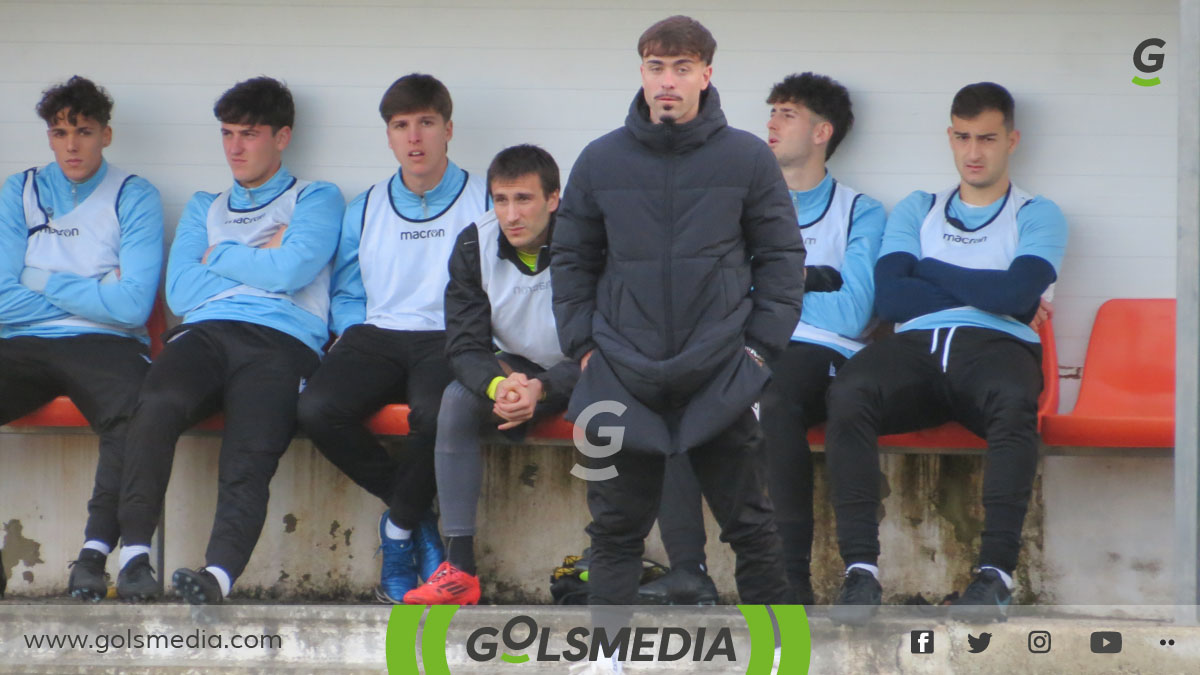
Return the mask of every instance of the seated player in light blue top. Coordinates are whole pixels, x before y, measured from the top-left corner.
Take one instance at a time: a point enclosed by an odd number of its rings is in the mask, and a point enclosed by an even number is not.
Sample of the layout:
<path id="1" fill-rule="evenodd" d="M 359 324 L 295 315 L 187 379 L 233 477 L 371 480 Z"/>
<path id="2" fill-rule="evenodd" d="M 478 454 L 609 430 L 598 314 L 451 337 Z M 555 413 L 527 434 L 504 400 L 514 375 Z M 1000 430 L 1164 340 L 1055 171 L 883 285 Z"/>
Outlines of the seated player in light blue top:
<path id="1" fill-rule="evenodd" d="M 124 598 L 145 599 L 159 594 L 147 556 L 170 476 L 176 440 L 184 430 L 220 410 L 224 415 L 216 515 L 202 568 L 177 570 L 172 577 L 176 592 L 193 604 L 220 603 L 247 564 L 263 526 L 268 500 L 268 485 L 295 431 L 297 397 L 319 362 L 319 352 L 328 335 L 329 280 L 344 207 L 343 196 L 334 184 L 296 179 L 282 165 L 282 154 L 290 142 L 295 109 L 290 91 L 277 80 L 261 77 L 241 82 L 223 94 L 214 107 L 234 184 L 220 194 L 197 192 L 184 210 L 171 248 L 167 272 L 167 303 L 184 321 L 165 336 L 166 345 L 148 373 L 129 432 L 130 455 L 119 508 L 123 539 L 117 591 Z"/>
<path id="2" fill-rule="evenodd" d="M 883 234 L 885 214 L 881 203 L 835 180 L 825 166 L 852 126 L 854 119 L 849 92 L 829 77 L 808 72 L 787 76 L 769 92 L 768 142 L 787 182 L 807 251 L 805 294 L 801 316 L 788 346 L 772 366 L 773 378 L 761 400 L 761 422 L 770 465 L 768 485 L 783 546 L 784 559 L 795 602 L 810 605 L 814 600 L 810 577 L 810 563 L 813 534 L 813 464 L 806 436 L 808 428 L 825 420 L 825 393 L 838 369 L 862 346 L 874 313 L 874 265 Z M 712 583 L 704 573 L 704 532 L 699 501 L 699 487 L 686 462 L 668 461 L 659 525 L 672 568 L 670 574 L 639 589 L 643 602 L 691 603 L 716 599 Z"/>
<path id="3" fill-rule="evenodd" d="M 1042 388 L 1041 345 L 1030 323 L 1037 320 L 1042 295 L 1057 278 L 1067 239 L 1067 223 L 1053 201 L 1021 191 L 1009 178 L 1009 160 L 1021 138 L 1014 126 L 1014 102 L 1007 89 L 986 81 L 962 88 L 953 100 L 948 136 L 961 182 L 938 193 L 913 192 L 889 216 L 876 269 L 876 307 L 881 318 L 898 322 L 896 335 L 864 348 L 840 371 L 828 394 L 829 420 L 826 437 L 840 550 L 848 572 L 831 618 L 840 623 L 859 624 L 870 619 L 881 600 L 878 529 L 879 487 L 878 435 L 910 431 L 954 420 L 985 439 L 989 448 L 982 495 L 985 517 L 977 575 L 952 608 L 952 615 L 970 620 L 1003 620 L 1009 602 L 1020 548 L 1020 535 L 1036 471 L 1038 398 Z"/>
<path id="4" fill-rule="evenodd" d="M 482 175 L 470 175 L 447 158 L 448 146 L 453 136 L 452 99 L 444 84 L 431 75 L 415 73 L 398 78 L 385 92 L 378 108 L 399 169 L 352 200 L 345 215 L 334 268 L 331 314 L 337 340 L 300 399 L 299 421 L 318 449 L 355 482 L 385 503 L 378 529 L 382 552 L 380 582 L 375 595 L 383 602 L 399 604 L 420 579 L 430 580 L 446 557 L 432 507 L 435 493 L 434 450 L 439 409 L 445 387 L 454 379 L 446 354 L 444 300 L 449 274 L 447 262 L 459 234 L 487 210 L 487 189 Z M 407 403 L 409 431 L 404 452 L 393 458 L 365 425 L 368 418 L 385 403 Z"/>
<path id="5" fill-rule="evenodd" d="M 117 509 L 125 450 L 125 431 L 149 362 L 145 324 L 152 309 L 162 264 L 163 215 L 159 193 L 150 183 L 108 164 L 102 156 L 114 137 L 109 123 L 113 102 L 105 91 L 86 78 L 76 76 L 45 91 L 36 111 L 46 123 L 55 163 L 8 177 L 0 193 L 0 425 L 37 409 L 56 396 L 67 394 L 99 435 L 99 454 L 83 549 L 72 567 L 68 589 L 72 596 L 95 602 L 107 595 L 105 560 L 120 538 Z"/>

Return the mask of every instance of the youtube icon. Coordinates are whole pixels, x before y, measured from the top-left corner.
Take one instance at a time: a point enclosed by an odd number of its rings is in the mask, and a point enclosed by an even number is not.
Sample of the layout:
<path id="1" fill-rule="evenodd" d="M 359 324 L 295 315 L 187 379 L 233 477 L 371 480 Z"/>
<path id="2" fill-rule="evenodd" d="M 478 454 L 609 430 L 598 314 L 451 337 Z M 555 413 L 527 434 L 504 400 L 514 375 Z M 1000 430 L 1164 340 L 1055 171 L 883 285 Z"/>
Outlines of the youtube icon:
<path id="1" fill-rule="evenodd" d="M 1098 654 L 1116 654 L 1121 652 L 1122 648 L 1122 636 L 1120 632 L 1110 631 L 1099 631 L 1091 633 L 1090 641 L 1091 651 Z"/>

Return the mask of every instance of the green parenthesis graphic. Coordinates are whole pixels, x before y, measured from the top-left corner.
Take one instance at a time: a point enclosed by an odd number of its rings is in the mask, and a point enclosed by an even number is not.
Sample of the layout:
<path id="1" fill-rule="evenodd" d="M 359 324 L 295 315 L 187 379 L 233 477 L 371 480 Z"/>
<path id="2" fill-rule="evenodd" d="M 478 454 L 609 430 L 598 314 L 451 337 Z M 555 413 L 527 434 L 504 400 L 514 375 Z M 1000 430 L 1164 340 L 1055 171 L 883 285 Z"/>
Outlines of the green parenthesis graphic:
<path id="1" fill-rule="evenodd" d="M 780 660 L 777 671 L 778 675 L 806 675 L 809 671 L 811 651 L 811 637 L 805 609 L 802 605 L 772 605 L 770 609 L 774 612 L 779 628 L 781 649 Z"/>
<path id="2" fill-rule="evenodd" d="M 1161 83 L 1161 80 L 1157 77 L 1149 79 L 1144 79 L 1137 76 L 1132 77 L 1132 83 L 1139 86 L 1146 87 L 1156 86 Z"/>
<path id="3" fill-rule="evenodd" d="M 745 618 L 751 641 L 751 652 L 749 662 L 745 671 L 746 675 L 770 675 L 774 659 L 774 630 L 765 605 L 738 605 L 739 609 Z"/>
<path id="4" fill-rule="evenodd" d="M 415 646 L 420 620 L 425 608 L 424 606 L 397 605 L 393 607 L 387 625 L 385 649 L 387 670 L 390 675 L 405 675 L 419 673 Z"/>
<path id="5" fill-rule="evenodd" d="M 455 613 L 459 609 L 459 605 L 432 605 L 430 609 L 421 638 L 422 656 L 426 675 L 450 675 L 446 657 L 447 635 L 450 622 Z"/>
<path id="6" fill-rule="evenodd" d="M 511 664 L 519 664 L 527 662 L 531 658 L 527 655 L 512 655 L 505 653 L 500 657 L 504 661 Z"/>

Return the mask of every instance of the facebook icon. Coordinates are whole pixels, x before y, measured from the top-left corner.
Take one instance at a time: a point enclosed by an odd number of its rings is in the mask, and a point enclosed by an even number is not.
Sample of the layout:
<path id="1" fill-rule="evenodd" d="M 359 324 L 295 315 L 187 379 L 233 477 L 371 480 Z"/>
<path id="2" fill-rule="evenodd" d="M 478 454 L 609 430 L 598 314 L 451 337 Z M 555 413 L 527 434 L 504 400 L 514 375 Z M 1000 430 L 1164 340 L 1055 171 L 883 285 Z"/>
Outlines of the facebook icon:
<path id="1" fill-rule="evenodd" d="M 915 630 L 911 632 L 911 652 L 914 654 L 932 654 L 934 651 L 934 635 L 933 631 L 927 630 Z"/>

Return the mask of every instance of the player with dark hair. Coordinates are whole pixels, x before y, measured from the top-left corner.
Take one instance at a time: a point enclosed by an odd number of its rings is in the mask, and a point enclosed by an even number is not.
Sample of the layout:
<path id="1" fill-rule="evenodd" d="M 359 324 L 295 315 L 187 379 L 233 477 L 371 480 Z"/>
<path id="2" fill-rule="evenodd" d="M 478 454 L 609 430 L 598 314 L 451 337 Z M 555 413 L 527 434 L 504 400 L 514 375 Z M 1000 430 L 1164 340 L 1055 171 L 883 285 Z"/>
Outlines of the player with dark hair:
<path id="1" fill-rule="evenodd" d="M 554 308 L 563 351 L 584 368 L 566 416 L 584 425 L 591 438 L 601 438 L 598 426 L 615 424 L 611 416 L 586 413 L 592 403 L 614 401 L 623 406 L 624 447 L 610 458 L 612 477 L 588 482 L 591 540 L 589 600 L 592 604 L 632 604 L 636 598 L 644 541 L 660 509 L 665 462 L 673 455 L 687 454 L 709 505 L 738 559 L 735 577 L 743 603 L 785 602 L 790 597 L 770 501 L 766 497 L 761 432 L 752 408 L 771 376 L 767 364 L 781 353 L 799 317 L 803 284 L 804 245 L 777 161 L 762 140 L 727 125 L 716 89 L 710 82 L 715 42 L 707 29 L 691 18 L 675 15 L 648 28 L 639 41 L 642 87 L 633 100 L 624 126 L 588 144 L 573 167 L 553 243 Z"/>
<path id="2" fill-rule="evenodd" d="M 867 346 L 843 367 L 829 390 L 826 441 L 840 552 L 848 570 L 831 618 L 838 623 L 861 624 L 871 619 L 880 604 L 878 516 L 880 500 L 878 435 L 916 430 L 955 420 L 988 442 L 983 482 L 984 524 L 976 577 L 951 608 L 951 615 L 970 620 L 1004 620 L 1011 597 L 1023 525 L 1038 461 L 1037 405 L 1042 383 L 1040 342 L 1030 323 L 1038 315 L 1042 295 L 1056 279 L 1067 241 L 1067 224 L 1054 202 L 1025 192 L 1010 182 L 1009 161 L 1021 138 L 1014 126 L 1012 96 L 1002 86 L 987 82 L 965 86 L 954 98 L 947 135 L 961 181 L 938 193 L 915 191 L 898 204 L 889 217 L 875 270 L 877 314 L 897 323 L 895 335 Z"/>
<path id="3" fill-rule="evenodd" d="M 126 430 L 149 360 L 145 323 L 152 309 L 162 264 L 163 215 L 159 193 L 150 183 L 108 164 L 102 154 L 114 136 L 109 124 L 113 102 L 105 91 L 86 78 L 76 76 L 45 91 L 36 111 L 46 123 L 54 163 L 10 176 L 0 190 L 0 425 L 22 416 L 60 395 L 68 395 L 99 436 L 99 452 L 83 548 L 71 567 L 69 594 L 95 603 L 107 595 L 106 560 L 122 534 L 117 515 L 123 467 L 127 461 Z"/>
<path id="4" fill-rule="evenodd" d="M 460 233 L 449 262 L 450 280 L 446 290 L 447 351 L 456 379 L 447 387 L 441 403 L 435 457 L 442 528 L 447 538 L 448 558 L 429 581 L 403 597 L 407 604 L 476 604 L 481 590 L 474 557 L 475 514 L 483 475 L 481 436 L 489 424 L 513 440 L 522 440 L 530 422 L 563 411 L 579 373 L 578 363 L 566 358 L 559 349 L 551 303 L 550 244 L 559 197 L 559 169 L 547 151 L 533 145 L 518 145 L 499 152 L 488 169 L 488 185 L 494 208 Z"/>
<path id="5" fill-rule="evenodd" d="M 761 420 L 770 466 L 768 481 L 790 586 L 798 603 L 814 603 L 810 567 L 813 532 L 813 462 L 806 436 L 808 429 L 826 419 L 825 394 L 838 369 L 866 343 L 864 337 L 873 316 L 874 286 L 873 269 L 883 233 L 885 214 L 881 203 L 835 180 L 825 165 L 853 123 L 850 97 L 845 87 L 828 77 L 809 72 L 786 76 L 769 94 L 768 142 L 784 175 L 807 253 L 804 307 L 787 347 L 772 365 L 773 377 L 761 400 Z M 698 486 L 687 467 L 672 459 L 668 466 L 659 525 L 672 567 L 671 573 L 638 589 L 641 601 L 650 603 L 693 604 L 715 599 L 715 588 L 704 570 L 704 533 Z"/>
<path id="6" fill-rule="evenodd" d="M 129 430 L 129 452 L 119 511 L 123 542 L 117 593 L 131 599 L 151 599 L 160 593 L 148 560 L 149 544 L 162 507 L 178 438 L 189 427 L 221 410 L 225 421 L 218 470 L 217 510 L 202 567 L 178 569 L 172 577 L 176 592 L 193 604 L 221 603 L 250 558 L 265 520 L 271 479 L 295 432 L 297 394 L 318 364 L 320 351 L 328 336 L 329 280 L 344 202 L 336 185 L 297 179 L 283 165 L 282 156 L 291 141 L 294 106 L 289 89 L 279 81 L 261 77 L 239 83 L 222 95 L 213 109 L 219 121 L 226 159 L 235 183 L 222 193 L 197 192 L 188 203 L 178 224 L 167 264 L 166 303 L 184 321 L 164 337 L 166 345 L 147 375 Z"/>
<path id="7" fill-rule="evenodd" d="M 453 375 L 447 359 L 443 304 L 448 275 L 446 264 L 459 233 L 488 209 L 484 177 L 470 175 L 447 158 L 448 144 L 453 135 L 451 98 L 445 86 L 433 76 L 413 73 L 397 79 L 382 96 L 380 112 L 399 170 L 352 200 L 346 210 L 334 270 L 331 312 L 333 330 L 339 337 L 300 399 L 299 416 L 303 427 L 326 458 L 387 506 L 378 523 L 383 557 L 377 596 L 382 602 L 401 603 L 406 593 L 433 576 L 446 557 L 432 507 L 435 494 L 434 449 L 440 400 Z M 394 402 L 409 403 L 409 431 L 402 454 L 393 459 L 364 422 L 383 405 Z"/>

